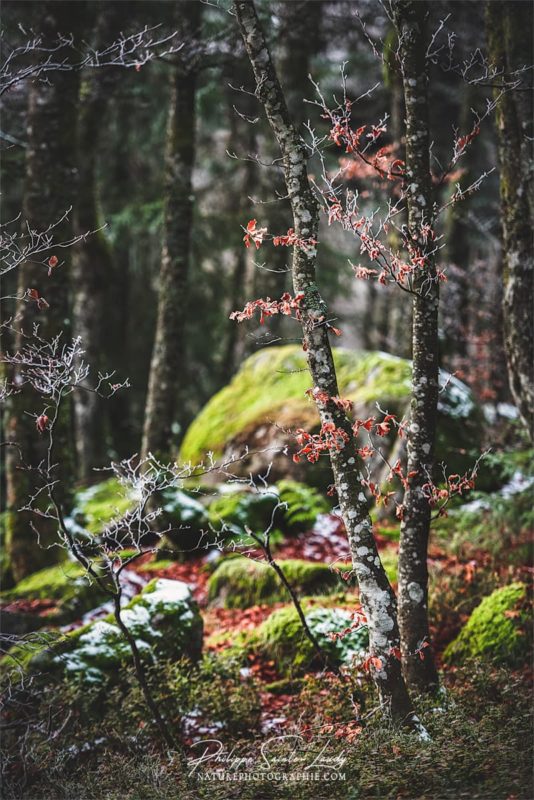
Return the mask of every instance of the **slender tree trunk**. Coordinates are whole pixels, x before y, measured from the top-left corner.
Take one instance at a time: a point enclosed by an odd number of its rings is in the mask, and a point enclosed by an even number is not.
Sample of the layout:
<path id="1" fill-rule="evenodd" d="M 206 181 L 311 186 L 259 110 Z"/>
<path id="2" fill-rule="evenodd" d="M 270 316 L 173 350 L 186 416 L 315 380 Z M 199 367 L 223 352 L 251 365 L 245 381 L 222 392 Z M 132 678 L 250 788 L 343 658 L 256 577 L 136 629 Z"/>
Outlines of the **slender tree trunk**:
<path id="1" fill-rule="evenodd" d="M 192 219 L 193 214 L 192 177 L 195 152 L 195 110 L 196 80 L 195 67 L 197 59 L 191 49 L 199 33 L 202 4 L 193 0 L 179 3 L 181 33 L 188 46 L 171 74 L 171 96 L 169 112 L 166 151 L 165 206 L 164 238 L 159 279 L 158 310 L 146 405 L 142 447 L 143 454 L 150 452 L 166 458 L 176 449 L 177 436 L 174 424 L 184 425 L 183 409 L 187 378 L 185 327 Z"/>
<path id="2" fill-rule="evenodd" d="M 503 309 L 505 346 L 511 392 L 532 440 L 534 440 L 534 318 L 533 314 L 534 254 L 533 240 L 534 210 L 533 140 L 532 135 L 533 107 L 532 90 L 523 87 L 515 91 L 495 91 L 498 101 L 496 118 L 499 149 L 500 189 L 501 195 L 504 283 Z M 488 2 L 486 15 L 487 35 L 491 60 L 508 74 L 526 65 L 531 65 L 533 60 L 532 37 L 532 22 L 533 12 L 531 4 L 514 2 L 502 3 Z M 525 82 L 531 86 L 531 71 L 525 74 Z"/>
<path id="3" fill-rule="evenodd" d="M 384 349 L 401 357 L 411 358 L 411 350 L 412 308 L 409 295 L 401 291 L 383 291 L 384 287 L 379 287 L 383 290 L 379 292 L 379 310 L 383 305 L 388 310 L 379 312 L 380 326 L 388 326 L 380 341 L 387 343 Z M 397 35 L 394 27 L 392 27 L 384 43 L 384 79 L 389 92 L 390 121 L 389 128 L 392 142 L 395 146 L 395 157 L 404 159 L 404 102 L 403 83 L 396 59 L 398 43 Z M 396 216 L 397 227 L 392 226 L 388 234 L 388 243 L 393 250 L 402 250 L 402 244 L 398 229 L 406 222 L 404 210 Z"/>
<path id="4" fill-rule="evenodd" d="M 23 210 L 24 221 L 34 230 L 43 231 L 65 217 L 53 230 L 54 241 L 61 243 L 73 238 L 72 214 L 65 215 L 74 204 L 76 179 L 76 132 L 79 72 L 66 70 L 52 74 L 47 80 L 33 80 L 29 88 L 28 142 Z M 46 443 L 37 430 L 34 415 L 42 414 L 44 402 L 31 387 L 27 386 L 11 397 L 8 410 L 7 438 L 17 443 L 20 449 L 10 447 L 7 457 L 7 502 L 9 513 L 7 528 L 7 546 L 15 579 L 19 580 L 34 571 L 57 560 L 62 551 L 52 546 L 57 533 L 55 524 L 19 510 L 35 491 L 38 484 L 36 474 L 24 467 L 36 468 L 46 456 Z M 40 337 L 49 339 L 60 334 L 65 342 L 70 336 L 70 253 L 68 248 L 58 248 L 49 252 L 58 259 L 58 265 L 47 272 L 47 265 L 29 260 L 19 267 L 18 293 L 21 297 L 29 289 L 34 289 L 49 302 L 49 307 L 40 310 L 35 302 L 23 300 L 17 302 L 17 332 L 15 349 L 20 349 L 38 324 Z M 46 2 L 41 8 L 40 24 L 35 28 L 42 32 L 44 46 L 56 44 L 58 34 L 80 34 L 85 4 Z M 61 481 L 61 503 L 68 508 L 75 473 L 71 445 L 71 408 L 68 402 L 54 433 L 58 465 L 53 476 Z M 58 61 L 73 57 L 67 47 L 64 53 L 55 52 Z M 17 381 L 16 370 L 12 380 Z"/>
<path id="5" fill-rule="evenodd" d="M 349 421 L 330 398 L 338 394 L 336 374 L 326 326 L 326 307 L 316 284 L 316 251 L 314 247 L 304 249 L 296 247 L 293 253 L 292 273 L 295 293 L 303 293 L 302 312 L 304 342 L 313 386 L 330 396 L 327 402 L 317 404 L 322 423 L 332 423 L 346 432 L 347 444 L 340 450 L 331 449 L 330 456 L 338 497 L 349 540 L 354 569 L 360 588 L 362 605 L 368 619 L 370 635 L 370 648 L 379 665 L 371 668 L 382 702 L 395 720 L 413 721 L 413 711 L 396 654 L 399 638 L 395 597 L 378 555 L 367 504 L 361 487 L 361 475 L 356 464 L 355 445 Z M 253 2 L 234 2 L 234 7 L 245 45 L 256 79 L 256 93 L 263 106 L 281 151 L 286 185 L 292 208 L 294 229 L 298 236 L 307 239 L 316 238 L 318 227 L 318 207 L 309 183 L 304 145 L 291 120 Z"/>
<path id="6" fill-rule="evenodd" d="M 448 280 L 444 287 L 442 309 L 443 346 L 441 355 L 443 363 L 453 372 L 466 370 L 467 364 L 470 315 L 469 298 L 469 266 L 472 256 L 469 232 L 468 215 L 470 203 L 470 196 L 466 196 L 461 203 L 452 203 L 448 210 L 445 234 L 447 270 Z M 472 127 L 471 110 L 473 103 L 473 90 L 467 85 L 463 90 L 463 95 L 459 117 L 459 131 L 468 132 Z M 466 150 L 462 159 L 463 173 L 457 181 L 462 189 L 468 188 L 473 178 L 473 162 L 475 150 L 471 147 Z"/>
<path id="7" fill-rule="evenodd" d="M 434 691 L 439 682 L 431 647 L 420 648 L 429 642 L 428 611 L 428 581 L 427 554 L 431 510 L 422 488 L 432 474 L 437 418 L 438 391 L 438 322 L 439 288 L 433 257 L 427 256 L 424 271 L 420 271 L 414 282 L 412 341 L 413 375 L 410 419 L 407 434 L 408 472 L 415 472 L 405 496 L 399 554 L 399 615 L 404 673 L 409 686 L 419 691 Z M 422 224 L 433 224 L 433 202 L 429 155 L 429 142 L 426 49 L 426 31 L 427 3 L 413 0 L 400 0 L 394 4 L 395 21 L 400 45 L 400 60 L 402 69 L 406 114 L 406 182 L 409 234 L 422 255 L 427 253 L 427 246 L 422 236 Z"/>
<path id="8" fill-rule="evenodd" d="M 74 294 L 74 334 L 81 337 L 85 360 L 91 367 L 92 375 L 109 370 L 109 365 L 102 360 L 110 333 L 109 321 L 113 316 L 109 301 L 110 288 L 115 272 L 110 248 L 103 232 L 99 231 L 80 242 L 73 250 L 73 274 L 76 290 Z M 75 217 L 76 233 L 80 235 L 97 230 L 101 223 L 99 219 L 96 174 L 100 135 L 115 82 L 115 72 L 106 68 L 89 71 L 82 84 L 79 123 L 78 150 L 78 192 Z M 93 468 L 102 466 L 106 456 L 106 434 L 104 402 L 97 393 L 77 390 L 73 395 L 79 479 L 86 480 L 91 476 Z M 103 49 L 112 42 L 119 31 L 120 7 L 115 2 L 102 7 L 97 24 L 96 37 L 97 47 Z"/>
<path id="9" fill-rule="evenodd" d="M 296 128 L 300 132 L 307 119 L 307 108 L 304 99 L 312 94 L 313 89 L 309 80 L 310 68 L 312 56 L 317 54 L 320 46 L 320 27 L 322 11 L 322 2 L 315 0 L 292 0 L 292 2 L 279 2 L 275 4 L 280 26 L 277 51 L 278 55 L 275 60 L 281 85 Z M 271 248 L 266 265 L 270 271 L 263 273 L 263 284 L 267 295 L 277 299 L 289 288 L 291 281 L 290 255 L 285 247 Z M 270 231 L 283 234 L 287 231 L 291 211 L 289 201 L 280 199 L 263 207 L 265 214 L 265 223 Z M 276 169 L 264 171 L 270 180 L 264 190 L 270 192 L 273 197 L 277 194 L 285 196 L 283 175 Z M 279 315 L 272 318 L 269 328 L 271 335 L 279 338 L 283 329 L 283 317 Z"/>
<path id="10" fill-rule="evenodd" d="M 243 247 L 242 234 L 239 227 L 250 210 L 250 197 L 254 192 L 259 180 L 258 167 L 252 158 L 245 158 L 240 169 L 237 187 L 239 197 L 236 222 L 237 231 L 234 266 L 231 277 L 229 311 L 233 311 L 243 306 L 247 297 L 254 296 L 256 269 L 254 262 L 255 256 L 252 250 Z M 250 80 L 251 74 L 248 63 L 240 60 L 231 63 L 231 71 L 224 78 L 229 126 L 228 148 L 230 152 L 248 156 L 257 152 L 256 126 L 248 122 L 246 118 L 252 118 L 257 111 L 255 99 L 244 93 L 239 103 L 239 112 L 245 116 L 243 120 L 235 111 L 235 90 L 230 86 L 243 85 Z M 222 384 L 226 384 L 239 367 L 242 361 L 249 353 L 245 328 L 228 319 L 226 340 L 220 375 Z M 228 216 L 236 215 L 235 191 L 228 194 L 229 203 L 234 205 L 228 208 Z"/>

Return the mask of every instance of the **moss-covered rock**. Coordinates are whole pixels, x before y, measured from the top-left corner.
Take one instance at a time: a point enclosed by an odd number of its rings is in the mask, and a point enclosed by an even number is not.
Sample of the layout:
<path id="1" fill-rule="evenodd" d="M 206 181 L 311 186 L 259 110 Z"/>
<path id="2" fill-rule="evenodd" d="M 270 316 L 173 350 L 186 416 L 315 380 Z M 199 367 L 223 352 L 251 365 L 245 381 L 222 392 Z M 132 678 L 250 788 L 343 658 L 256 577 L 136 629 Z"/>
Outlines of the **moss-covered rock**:
<path id="1" fill-rule="evenodd" d="M 226 558 L 209 578 L 208 587 L 210 601 L 227 608 L 245 608 L 258 604 L 269 604 L 288 601 L 288 593 L 273 568 L 266 564 L 243 557 Z M 322 594 L 342 589 L 343 583 L 337 574 L 326 565 L 295 559 L 277 561 L 290 584 L 301 596 Z"/>
<path id="2" fill-rule="evenodd" d="M 161 518 L 162 528 L 168 529 L 164 539 L 164 546 L 182 555 L 189 553 L 208 541 L 210 537 L 208 516 L 205 506 L 191 493 L 177 489 L 171 488 L 162 492 L 161 503 L 162 513 Z"/>
<path id="3" fill-rule="evenodd" d="M 74 508 L 67 522 L 76 530 L 81 529 L 90 534 L 100 534 L 107 524 L 114 519 L 122 517 L 135 503 L 135 494 L 133 490 L 129 490 L 125 487 L 114 477 L 80 490 L 76 493 Z"/>
<path id="4" fill-rule="evenodd" d="M 222 494 L 214 499 L 210 504 L 208 510 L 208 516 L 213 538 L 220 540 L 242 540 L 248 527 L 253 533 L 263 533 L 274 521 L 273 515 L 279 501 L 277 490 L 274 488 L 269 490 L 260 492 L 245 491 L 233 491 Z M 277 514 L 276 522 L 281 520 L 281 514 Z"/>
<path id="5" fill-rule="evenodd" d="M 304 531 L 312 528 L 320 514 L 328 513 L 331 509 L 325 497 L 315 489 L 301 482 L 292 480 L 281 480 L 276 485 L 279 496 L 279 500 L 284 506 L 282 510 L 285 529 L 292 531 Z"/>
<path id="6" fill-rule="evenodd" d="M 498 589 L 488 596 L 475 608 L 467 622 L 456 639 L 448 645 L 444 653 L 444 660 L 453 663 L 460 663 L 472 658 L 481 658 L 497 663 L 520 665 L 528 660 L 531 641 L 531 631 L 529 605 L 527 598 L 527 588 L 524 584 L 517 582 Z"/>
<path id="7" fill-rule="evenodd" d="M 115 478 L 110 479 L 78 491 L 75 497 L 75 506 L 67 521 L 73 534 L 86 539 L 102 533 L 107 525 L 113 520 L 121 517 L 136 504 L 137 496 L 135 490 L 124 486 Z M 209 528 L 206 510 L 193 491 L 188 491 L 176 488 L 169 488 L 164 490 L 154 504 L 162 509 L 157 519 L 159 530 L 167 530 L 163 543 L 169 549 L 182 554 L 196 549 L 206 536 Z"/>
<path id="8" fill-rule="evenodd" d="M 272 659 L 282 675 L 298 675 L 303 673 L 319 661 L 316 652 L 305 632 L 296 610 L 292 605 L 272 613 L 257 630 L 253 642 L 253 648 Z M 369 638 L 367 626 L 363 625 L 333 642 L 329 634 L 340 633 L 353 624 L 353 616 L 350 611 L 339 608 L 313 607 L 305 613 L 306 621 L 322 648 L 335 664 L 349 664 L 355 659 L 360 659 L 368 647 Z"/>
<path id="9" fill-rule="evenodd" d="M 44 624 L 64 624 L 72 621 L 80 617 L 86 612 L 96 607 L 106 600 L 107 596 L 94 581 L 88 580 L 86 572 L 79 564 L 66 561 L 58 565 L 43 569 L 25 578 L 14 587 L 0 594 L 0 602 L 7 603 L 17 600 L 33 600 L 40 599 L 57 601 L 56 610 L 42 619 Z"/>
<path id="10" fill-rule="evenodd" d="M 231 540 L 242 543 L 246 538 L 248 530 L 260 534 L 267 530 L 292 533 L 312 528 L 319 514 L 330 512 L 330 506 L 324 497 L 314 488 L 295 480 L 281 480 L 276 484 L 256 492 L 246 489 L 233 489 L 232 485 L 221 487 L 221 494 L 211 501 L 208 507 L 208 516 L 212 538 L 220 540 Z"/>
<path id="11" fill-rule="evenodd" d="M 327 463 L 322 458 L 317 465 L 296 464 L 285 455 L 270 451 L 259 453 L 262 448 L 284 448 L 292 438 L 283 431 L 300 427 L 310 430 L 318 426 L 318 415 L 314 404 L 305 393 L 310 387 L 310 379 L 303 351 L 298 345 L 265 348 L 249 357 L 230 383 L 212 398 L 187 430 L 181 449 L 181 459 L 196 464 L 202 462 L 210 451 L 218 458 L 241 452 L 246 444 L 255 451 L 246 461 L 245 471 L 259 471 L 271 464 L 271 477 L 277 478 L 290 476 L 324 486 L 331 481 L 331 474 Z M 376 413 L 376 402 L 390 412 L 402 415 L 406 411 L 411 391 L 411 363 L 407 360 L 380 352 L 358 352 L 336 347 L 334 353 L 340 394 L 353 401 L 357 417 Z M 453 471 L 460 471 L 471 463 L 469 449 L 478 450 L 480 416 L 468 388 L 460 381 L 444 374 L 441 382 L 448 385 L 440 397 L 437 458 L 446 460 Z"/>
<path id="12" fill-rule="evenodd" d="M 183 582 L 163 579 L 153 579 L 125 608 L 122 613 L 123 621 L 134 636 L 141 654 L 149 663 L 159 660 L 176 660 L 185 656 L 197 661 L 201 654 L 203 623 L 196 604 L 187 585 Z M 52 677 L 63 675 L 87 684 L 104 684 L 108 681 L 120 682 L 121 668 L 125 663 L 131 663 L 131 650 L 111 614 L 103 619 L 95 621 L 66 635 L 62 641 L 32 657 L 28 664 L 30 669 Z"/>

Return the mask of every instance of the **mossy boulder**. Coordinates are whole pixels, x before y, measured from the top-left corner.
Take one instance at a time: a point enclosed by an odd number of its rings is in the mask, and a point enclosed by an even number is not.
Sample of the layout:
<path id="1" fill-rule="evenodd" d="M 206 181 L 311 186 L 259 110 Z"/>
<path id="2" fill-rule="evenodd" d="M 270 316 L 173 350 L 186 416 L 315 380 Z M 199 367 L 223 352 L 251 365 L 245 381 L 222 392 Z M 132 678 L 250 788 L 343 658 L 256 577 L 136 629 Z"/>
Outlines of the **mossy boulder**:
<path id="1" fill-rule="evenodd" d="M 253 642 L 253 648 L 273 660 L 282 675 L 300 675 L 315 665 L 320 663 L 314 647 L 305 633 L 296 609 L 292 605 L 272 613 L 257 630 Z M 352 625 L 354 620 L 351 612 L 341 608 L 313 607 L 305 612 L 305 616 L 308 626 L 331 661 L 336 664 L 351 664 L 354 659 L 360 660 L 367 650 L 369 641 L 367 626 L 362 625 L 344 636 L 333 641 L 329 634 L 340 633 Z"/>
<path id="2" fill-rule="evenodd" d="M 208 510 L 208 516 L 213 539 L 242 541 L 248 527 L 253 533 L 263 533 L 274 521 L 273 515 L 279 501 L 277 490 L 273 488 L 265 491 L 257 492 L 243 490 L 226 492 L 215 498 L 210 504 Z M 277 515 L 279 521 L 282 515 Z"/>
<path id="3" fill-rule="evenodd" d="M 209 600 L 213 603 L 228 608 L 246 608 L 259 604 L 273 604 L 277 602 L 285 602 L 289 599 L 287 591 L 273 568 L 266 564 L 244 557 L 232 557 L 224 560 L 209 578 L 208 585 Z M 286 559 L 277 562 L 291 586 L 301 595 L 314 595 L 337 591 L 344 587 L 340 577 L 326 565 L 297 559 Z"/>
<path id="4" fill-rule="evenodd" d="M 122 517 L 135 503 L 136 496 L 134 491 L 124 486 L 115 478 L 110 478 L 104 481 L 82 489 L 76 493 L 74 507 L 68 521 L 74 532 L 80 533 L 84 532 L 95 535 L 100 534 L 107 524 L 113 520 Z"/>
<path id="5" fill-rule="evenodd" d="M 173 488 L 169 488 L 162 493 L 161 502 L 162 513 L 161 518 L 162 528 L 168 528 L 164 538 L 164 546 L 179 554 L 184 555 L 195 550 L 210 539 L 208 514 L 204 505 L 191 493 Z"/>
<path id="6" fill-rule="evenodd" d="M 208 508 L 208 517 L 213 538 L 219 540 L 230 540 L 241 543 L 247 539 L 247 529 L 259 535 L 267 530 L 293 533 L 311 529 L 320 513 L 326 513 L 331 510 L 328 502 L 316 489 L 298 481 L 290 480 L 281 480 L 276 484 L 257 491 L 245 489 L 233 489 L 232 485 L 221 487 L 221 494 L 211 501 Z"/>
<path id="7" fill-rule="evenodd" d="M 74 509 L 66 522 L 74 535 L 85 539 L 101 534 L 112 520 L 120 518 L 135 505 L 138 495 L 133 488 L 125 487 L 115 477 L 76 492 Z M 194 492 L 175 488 L 169 488 L 164 490 L 154 504 L 162 509 L 156 523 L 158 529 L 167 531 L 164 538 L 164 543 L 169 549 L 182 554 L 196 549 L 207 535 L 208 527 L 208 520 L 205 507 L 197 498 Z"/>
<path id="8" fill-rule="evenodd" d="M 298 481 L 286 479 L 279 481 L 276 485 L 279 496 L 279 501 L 283 506 L 283 512 L 284 528 L 293 531 L 303 531 L 311 529 L 315 523 L 319 515 L 330 512 L 331 508 L 325 497 L 312 487 Z"/>
<path id="9" fill-rule="evenodd" d="M 460 663 L 473 658 L 482 659 L 497 663 L 519 666 L 528 661 L 531 642 L 530 605 L 527 599 L 527 588 L 524 584 L 517 582 L 498 589 L 484 599 L 474 610 L 456 639 L 448 645 L 444 653 L 444 660 L 453 663 Z"/>
<path id="10" fill-rule="evenodd" d="M 101 590 L 95 582 L 88 579 L 86 572 L 79 564 L 64 560 L 61 564 L 43 569 L 23 579 L 11 589 L 4 591 L 0 594 L 0 601 L 3 605 L 18 600 L 47 600 L 58 601 L 54 611 L 42 618 L 42 624 L 65 624 L 79 618 L 86 612 L 98 606 L 107 599 L 107 595 Z"/>
<path id="11" fill-rule="evenodd" d="M 311 384 L 304 353 L 296 344 L 263 349 L 248 358 L 229 384 L 212 398 L 189 427 L 183 440 L 180 456 L 182 461 L 197 464 L 202 462 L 210 451 L 217 457 L 227 458 L 243 452 L 246 445 L 253 451 L 235 470 L 262 472 L 269 465 L 273 479 L 291 477 L 325 487 L 332 479 L 327 459 L 320 459 L 318 464 L 296 463 L 281 451 L 293 442 L 288 430 L 300 427 L 310 430 L 317 429 L 319 422 L 316 406 L 306 393 Z M 356 416 L 361 417 L 377 413 L 376 404 L 401 417 L 407 411 L 411 389 L 411 361 L 380 352 L 365 352 L 334 348 L 340 395 L 353 401 Z M 437 459 L 446 461 L 452 472 L 464 471 L 472 462 L 472 452 L 478 452 L 481 416 L 466 385 L 443 372 L 441 383 L 447 386 L 440 396 Z M 383 439 L 382 446 L 393 446 L 393 436 Z M 377 458 L 376 468 L 383 466 Z"/>
<path id="12" fill-rule="evenodd" d="M 183 582 L 163 579 L 153 579 L 125 608 L 122 613 L 123 621 L 134 636 L 142 657 L 150 664 L 160 660 L 177 660 L 186 656 L 196 661 L 200 658 L 202 643 L 203 623 L 197 606 L 187 585 Z M 131 663 L 131 650 L 111 614 L 103 619 L 95 621 L 66 635 L 62 641 L 32 657 L 28 665 L 29 669 L 51 677 L 65 676 L 83 683 L 105 685 L 110 681 L 119 683 L 123 665 Z"/>

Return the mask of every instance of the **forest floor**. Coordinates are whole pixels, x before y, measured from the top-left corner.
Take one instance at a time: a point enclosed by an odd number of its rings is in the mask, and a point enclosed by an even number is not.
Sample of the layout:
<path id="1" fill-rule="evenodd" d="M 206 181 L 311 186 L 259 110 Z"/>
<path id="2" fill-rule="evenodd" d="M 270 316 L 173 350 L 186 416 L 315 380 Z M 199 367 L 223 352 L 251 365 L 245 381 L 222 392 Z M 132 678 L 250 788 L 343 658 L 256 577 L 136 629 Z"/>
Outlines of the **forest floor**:
<path id="1" fill-rule="evenodd" d="M 352 695 L 335 675 L 312 670 L 295 680 L 288 680 L 268 653 L 249 652 L 237 671 L 224 662 L 224 654 L 242 635 L 255 631 L 264 620 L 284 603 L 256 604 L 246 608 L 225 608 L 208 602 L 208 580 L 213 567 L 209 556 L 205 554 L 151 568 L 152 553 L 135 563 L 140 585 L 155 577 L 187 582 L 200 608 L 204 624 L 204 665 L 191 674 L 187 691 L 190 710 L 179 723 L 192 764 L 209 739 L 221 756 L 196 767 L 197 786 L 184 782 L 176 762 L 166 760 L 153 733 L 148 732 L 143 707 L 135 690 L 105 698 L 111 710 L 104 719 L 73 726 L 71 749 L 78 756 L 75 765 L 64 746 L 59 756 L 48 751 L 26 765 L 26 788 L 4 796 L 32 800 L 98 800 L 184 799 L 310 800 L 376 798 L 478 798 L 482 800 L 523 800 L 531 797 L 532 665 L 508 667 L 475 662 L 452 667 L 441 660 L 444 649 L 456 636 L 474 608 L 495 587 L 518 581 L 529 584 L 533 571 L 527 556 L 530 533 L 527 529 L 506 541 L 506 553 L 466 542 L 453 548 L 447 530 L 434 537 L 428 557 L 433 589 L 431 631 L 444 688 L 441 698 L 421 699 L 417 704 L 432 740 L 425 743 L 405 731 L 393 730 L 378 713 L 370 678 L 360 673 Z M 342 524 L 334 516 L 324 521 L 329 535 L 321 535 L 318 528 L 286 538 L 275 551 L 278 559 L 297 558 L 328 564 L 338 561 L 346 546 Z M 398 529 L 385 523 L 375 531 L 381 555 L 396 556 Z M 33 601 L 15 601 L 5 608 L 48 615 L 54 611 L 54 600 L 43 598 Z M 159 702 L 164 706 L 169 697 L 165 682 L 179 694 L 185 691 L 172 669 L 168 676 L 155 676 Z M 244 776 L 238 782 L 222 769 L 237 760 L 242 759 Z M 65 704 L 81 703 L 75 687 L 66 687 Z M 354 697 L 358 697 L 359 718 L 354 713 Z M 248 551 L 251 558 L 261 558 L 258 552 Z"/>

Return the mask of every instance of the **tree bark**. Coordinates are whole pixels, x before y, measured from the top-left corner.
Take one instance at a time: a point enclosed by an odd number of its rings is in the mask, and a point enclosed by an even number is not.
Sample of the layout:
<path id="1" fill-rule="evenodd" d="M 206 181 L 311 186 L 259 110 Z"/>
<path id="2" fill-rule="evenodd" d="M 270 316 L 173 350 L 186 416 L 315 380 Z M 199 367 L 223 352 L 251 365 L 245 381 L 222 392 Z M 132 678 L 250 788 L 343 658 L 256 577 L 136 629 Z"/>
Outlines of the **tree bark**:
<path id="1" fill-rule="evenodd" d="M 320 29 L 322 6 L 320 0 L 292 0 L 292 2 L 276 2 L 276 11 L 280 26 L 275 62 L 281 86 L 295 126 L 300 133 L 307 118 L 307 107 L 304 101 L 313 91 L 309 78 L 312 56 L 317 54 L 320 44 Z M 273 298 L 279 298 L 289 288 L 291 281 L 290 257 L 286 247 L 271 248 L 266 265 L 270 271 L 263 272 L 261 283 L 264 293 Z M 276 234 L 285 234 L 289 226 L 288 220 L 291 213 L 290 202 L 286 199 L 280 199 L 263 207 L 265 223 L 269 230 Z M 262 172 L 268 176 L 263 190 L 284 197 L 284 177 L 277 168 Z M 272 318 L 269 330 L 275 341 L 285 331 L 284 318 L 280 315 Z"/>
<path id="2" fill-rule="evenodd" d="M 29 88 L 28 143 L 22 219 L 34 230 L 41 231 L 58 222 L 74 204 L 76 181 L 76 134 L 79 70 L 67 70 L 51 74 L 47 80 L 34 80 Z M 31 387 L 26 386 L 9 400 L 6 437 L 21 448 L 9 447 L 7 457 L 7 504 L 9 511 L 7 527 L 7 546 L 15 579 L 19 580 L 34 571 L 56 561 L 62 550 L 52 546 L 57 534 L 55 523 L 18 510 L 27 503 L 39 484 L 34 470 L 46 457 L 46 443 L 37 430 L 34 415 L 42 414 L 45 403 Z M 48 277 L 46 265 L 33 261 L 23 262 L 18 271 L 18 295 L 23 296 L 27 289 L 36 289 L 49 303 L 50 307 L 40 310 L 35 302 L 19 300 L 16 307 L 17 320 L 16 351 L 24 346 L 26 336 L 32 336 L 33 326 L 39 324 L 39 335 L 47 340 L 60 334 L 65 342 L 70 336 L 70 253 L 68 248 L 55 248 L 48 254 L 57 256 L 58 264 Z M 41 7 L 40 28 L 44 46 L 57 44 L 57 34 L 80 34 L 85 4 L 47 2 Z M 54 434 L 58 465 L 53 478 L 60 480 L 57 491 L 61 493 L 61 503 L 68 507 L 75 472 L 71 444 L 71 404 L 67 403 Z M 54 240 L 59 243 L 67 241 L 73 236 L 71 213 L 53 229 Z M 72 51 L 65 47 L 65 52 L 57 51 L 55 57 L 59 60 L 72 58 Z M 17 383 L 16 369 L 11 379 Z M 39 540 L 31 524 L 39 530 Z"/>
<path id="3" fill-rule="evenodd" d="M 110 334 L 110 322 L 114 313 L 110 306 L 109 295 L 115 273 L 111 251 L 103 231 L 98 231 L 76 245 L 73 252 L 74 301 L 74 334 L 80 336 L 85 354 L 84 359 L 90 365 L 93 376 L 110 369 L 103 357 Z M 97 230 L 101 224 L 98 208 L 97 166 L 100 135 L 115 82 L 115 73 L 113 68 L 90 70 L 83 81 L 81 91 L 78 145 L 78 192 L 75 217 L 75 228 L 78 235 Z M 73 394 L 78 474 L 80 480 L 88 480 L 94 467 L 103 467 L 107 451 L 104 401 L 97 393 L 79 390 Z M 103 49 L 113 41 L 120 28 L 120 6 L 114 2 L 102 7 L 98 20 L 96 34 L 96 47 Z"/>
<path id="4" fill-rule="evenodd" d="M 421 230 L 423 223 L 432 225 L 434 212 L 429 157 L 429 142 L 426 49 L 426 31 L 427 3 L 413 0 L 400 0 L 394 4 L 394 15 L 400 46 L 400 59 L 403 78 L 406 118 L 406 182 L 409 234 L 420 253 L 426 256 L 426 264 L 414 280 L 412 339 L 413 374 L 410 418 L 407 434 L 408 472 L 416 472 L 405 494 L 399 553 L 399 620 L 404 673 L 409 686 L 420 692 L 434 691 L 438 684 L 438 677 L 431 648 L 427 646 L 429 642 L 428 611 L 428 580 L 427 555 L 431 510 L 422 488 L 432 475 L 437 418 L 438 392 L 438 321 L 439 289 L 434 260 L 430 255 Z"/>
<path id="5" fill-rule="evenodd" d="M 534 442 L 534 319 L 533 315 L 534 253 L 532 232 L 534 224 L 534 191 L 532 127 L 533 113 L 532 90 L 523 88 L 502 93 L 498 88 L 494 90 L 497 98 L 496 119 L 498 140 L 502 221 L 504 295 L 503 300 L 504 331 L 509 380 L 511 392 L 530 437 Z M 502 3 L 488 2 L 486 17 L 487 36 L 491 61 L 507 73 L 533 63 L 532 34 L 532 4 L 514 2 Z M 525 82 L 531 85 L 531 71 L 525 74 Z"/>
<path id="6" fill-rule="evenodd" d="M 189 49 L 198 36 L 203 4 L 190 0 L 179 4 L 181 33 L 188 46 L 171 74 L 171 97 L 168 122 L 166 156 L 164 237 L 159 278 L 158 310 L 146 405 L 142 449 L 144 455 L 151 452 L 165 459 L 176 449 L 177 435 L 174 429 L 175 424 L 180 425 L 183 434 L 184 418 L 182 411 L 187 379 L 185 328 L 190 252 L 190 243 L 193 212 L 192 175 L 195 152 L 195 133 L 196 59 Z"/>
<path id="7" fill-rule="evenodd" d="M 413 711 L 396 654 L 399 638 L 395 597 L 378 555 L 367 504 L 361 485 L 361 475 L 356 462 L 355 445 L 350 423 L 330 398 L 326 403 L 318 402 L 318 408 L 322 423 L 331 423 L 345 431 L 347 438 L 346 446 L 339 450 L 331 449 L 330 456 L 340 506 L 350 545 L 354 570 L 360 587 L 361 601 L 369 623 L 371 653 L 380 666 L 372 666 L 372 672 L 382 703 L 394 719 L 414 722 Z M 256 94 L 263 106 L 281 151 L 286 185 L 292 208 L 294 229 L 298 236 L 307 239 L 317 237 L 319 211 L 308 178 L 304 145 L 291 120 L 285 100 L 253 2 L 235 2 L 234 7 L 245 45 L 256 79 Z M 306 248 L 294 247 L 292 269 L 294 291 L 304 296 L 301 306 L 305 350 L 314 387 L 332 398 L 338 394 L 337 378 L 326 326 L 326 307 L 316 283 L 316 247 Z"/>

